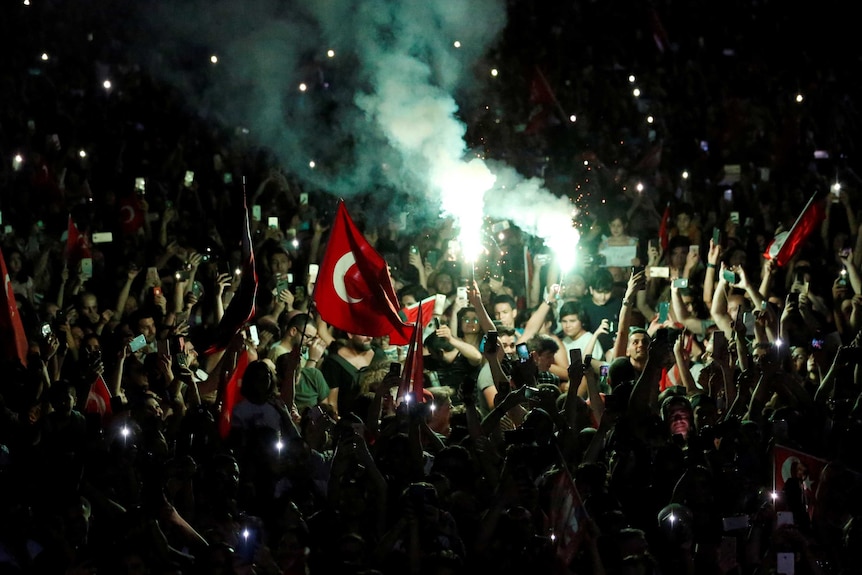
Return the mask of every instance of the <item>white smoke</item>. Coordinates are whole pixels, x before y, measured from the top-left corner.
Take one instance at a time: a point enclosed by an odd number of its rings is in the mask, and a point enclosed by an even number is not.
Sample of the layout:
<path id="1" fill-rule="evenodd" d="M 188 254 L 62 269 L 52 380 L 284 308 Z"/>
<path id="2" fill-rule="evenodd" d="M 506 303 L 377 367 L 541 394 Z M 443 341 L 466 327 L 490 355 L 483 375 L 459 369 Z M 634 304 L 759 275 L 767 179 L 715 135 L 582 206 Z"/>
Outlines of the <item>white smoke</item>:
<path id="1" fill-rule="evenodd" d="M 458 99 L 466 101 L 494 88 L 488 75 L 477 75 L 475 71 L 506 25 L 506 0 L 317 0 L 310 2 L 263 0 L 252 3 L 195 0 L 181 3 L 166 2 L 150 16 L 160 44 L 178 50 L 206 48 L 219 54 L 219 68 L 212 73 L 203 92 L 188 91 L 187 96 L 228 122 L 249 127 L 250 136 L 276 153 L 280 161 L 305 181 L 341 197 L 378 190 L 393 190 L 423 198 L 425 206 L 410 206 L 410 210 L 452 215 L 461 231 L 462 250 L 470 256 L 478 253 L 484 216 L 507 220 L 542 239 L 564 260 L 573 253 L 579 237 L 572 227 L 572 203 L 549 192 L 538 179 L 525 179 L 512 168 L 468 156 L 465 140 L 466 127 L 459 115 Z M 180 76 L 168 77 L 177 85 L 191 85 Z M 302 82 L 311 86 L 306 93 L 296 89 Z M 326 51 L 333 50 L 335 57 L 327 60 Z M 161 72 L 173 71 L 162 63 Z M 319 167 L 310 170 L 310 159 Z"/>

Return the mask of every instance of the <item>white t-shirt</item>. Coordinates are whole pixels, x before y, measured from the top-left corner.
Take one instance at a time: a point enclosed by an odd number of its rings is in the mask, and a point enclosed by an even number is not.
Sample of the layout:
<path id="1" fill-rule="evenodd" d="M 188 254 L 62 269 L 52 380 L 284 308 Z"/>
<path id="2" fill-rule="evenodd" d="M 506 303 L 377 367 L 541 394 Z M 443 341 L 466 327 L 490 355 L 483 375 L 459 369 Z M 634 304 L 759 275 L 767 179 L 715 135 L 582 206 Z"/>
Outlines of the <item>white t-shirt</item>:
<path id="1" fill-rule="evenodd" d="M 591 332 L 585 331 L 581 336 L 574 340 L 567 336 L 562 339 L 562 341 L 567 351 L 571 351 L 573 349 L 580 349 L 583 356 L 587 355 L 586 349 L 593 335 Z M 597 339 L 591 354 L 592 358 L 602 361 L 604 361 L 604 350 Z"/>

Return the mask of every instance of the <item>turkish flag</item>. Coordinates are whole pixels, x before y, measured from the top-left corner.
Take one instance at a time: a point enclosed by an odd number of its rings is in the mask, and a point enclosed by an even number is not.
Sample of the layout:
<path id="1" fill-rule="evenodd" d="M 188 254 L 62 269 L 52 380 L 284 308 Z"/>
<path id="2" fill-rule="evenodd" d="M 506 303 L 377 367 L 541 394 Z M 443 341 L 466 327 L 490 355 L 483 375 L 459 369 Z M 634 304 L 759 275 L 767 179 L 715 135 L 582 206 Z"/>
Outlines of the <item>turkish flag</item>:
<path id="1" fill-rule="evenodd" d="M 244 189 L 243 191 L 243 216 L 240 245 L 241 259 L 240 267 L 241 273 L 240 283 L 236 293 L 230 302 L 214 332 L 211 336 L 205 352 L 208 355 L 225 349 L 230 342 L 243 327 L 254 315 L 258 284 L 253 247 L 250 230 L 248 209 Z"/>
<path id="2" fill-rule="evenodd" d="M 29 344 L 17 305 L 11 281 L 1 249 L 0 250 L 0 276 L 4 281 L 3 297 L 5 301 L 0 302 L 0 342 L 0 352 L 5 360 L 15 358 L 19 359 L 22 365 L 27 366 L 27 359 Z"/>
<path id="3" fill-rule="evenodd" d="M 659 231 L 659 238 L 662 250 L 666 250 L 669 244 L 669 234 L 670 212 L 670 204 L 668 203 L 665 208 L 660 224 Z"/>
<path id="4" fill-rule="evenodd" d="M 393 288 L 386 261 L 364 238 L 347 212 L 344 202 L 340 200 L 330 236 L 315 286 L 314 301 L 321 318 L 331 325 L 349 333 L 375 337 L 389 336 L 391 345 L 406 345 L 410 340 L 409 326 L 402 322 L 398 314 L 398 299 Z"/>
<path id="5" fill-rule="evenodd" d="M 798 251 L 806 239 L 825 219 L 825 199 L 819 198 L 816 192 L 808 201 L 805 207 L 789 231 L 778 233 L 768 247 L 764 255 L 765 259 L 773 259 L 778 267 L 786 265 Z"/>
<path id="6" fill-rule="evenodd" d="M 119 207 L 119 217 L 122 231 L 124 235 L 133 235 L 137 234 L 139 230 L 143 228 L 145 215 L 138 197 L 134 192 L 121 198 L 118 203 Z"/>
<path id="7" fill-rule="evenodd" d="M 80 233 L 73 219 L 71 213 L 68 218 L 68 226 L 65 256 L 67 263 L 74 263 L 84 258 L 92 258 L 89 237 L 85 234 Z"/>
<path id="8" fill-rule="evenodd" d="M 436 296 L 432 295 L 416 303 L 405 307 L 401 310 L 404 318 L 404 322 L 410 324 L 416 323 L 421 312 L 421 317 L 426 318 L 432 318 L 434 314 L 436 300 Z"/>
<path id="9" fill-rule="evenodd" d="M 423 391 L 424 387 L 424 366 L 423 353 L 424 349 L 423 342 L 424 325 L 423 321 L 424 313 L 424 306 L 420 304 L 417 308 L 417 315 L 413 328 L 413 333 L 404 366 L 401 383 L 399 387 L 398 398 L 404 397 L 408 394 L 412 394 L 413 401 L 425 402 Z"/>
<path id="10" fill-rule="evenodd" d="M 91 385 L 84 408 L 84 413 L 98 413 L 101 417 L 103 421 L 112 414 L 111 403 L 111 394 L 103 377 L 100 374 Z"/>
<path id="11" fill-rule="evenodd" d="M 224 388 L 220 410 L 220 415 L 218 423 L 218 431 L 221 438 L 226 439 L 230 431 L 232 411 L 235 405 L 239 402 L 240 398 L 239 390 L 241 386 L 241 381 L 245 371 L 249 363 L 249 355 L 248 350 L 243 350 L 240 354 L 233 372 Z"/>
<path id="12" fill-rule="evenodd" d="M 553 536 L 553 540 L 556 550 L 556 557 L 559 567 L 563 568 L 561 572 L 568 572 L 567 568 L 577 553 L 584 539 L 584 522 L 588 517 L 577 489 L 571 476 L 567 469 L 561 469 L 553 480 L 549 501 L 549 506 L 547 516 L 547 527 Z"/>

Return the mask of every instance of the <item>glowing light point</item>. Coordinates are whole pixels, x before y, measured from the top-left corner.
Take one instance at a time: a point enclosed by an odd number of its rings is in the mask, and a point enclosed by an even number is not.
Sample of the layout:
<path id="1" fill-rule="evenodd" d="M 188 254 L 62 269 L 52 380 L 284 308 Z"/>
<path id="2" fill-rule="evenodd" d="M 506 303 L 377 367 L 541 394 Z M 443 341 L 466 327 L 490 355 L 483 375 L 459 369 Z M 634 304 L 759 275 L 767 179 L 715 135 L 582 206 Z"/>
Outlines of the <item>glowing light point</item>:
<path id="1" fill-rule="evenodd" d="M 30 5 L 30 1 L 28 0 L 24 0 L 23 3 L 25 6 L 29 6 Z"/>
<path id="2" fill-rule="evenodd" d="M 311 169 L 313 169 L 316 167 L 316 163 L 314 160 L 310 160 L 308 164 Z"/>
<path id="3" fill-rule="evenodd" d="M 78 154 L 81 159 L 82 157 L 82 159 L 87 157 L 87 154 L 85 150 L 81 149 Z"/>
<path id="4" fill-rule="evenodd" d="M 299 247 L 299 243 L 298 239 L 294 238 L 291 243 L 294 248 L 298 248 Z"/>
<path id="5" fill-rule="evenodd" d="M 279 439 L 276 443 L 276 447 L 279 452 L 284 448 L 284 443 Z"/>
<path id="6" fill-rule="evenodd" d="M 302 92 L 306 92 L 307 90 L 307 85 L 304 83 L 300 83 L 298 89 Z"/>
<path id="7" fill-rule="evenodd" d="M 217 55 L 213 54 L 210 58 L 210 62 L 213 64 L 217 64 L 218 63 L 218 59 Z"/>
<path id="8" fill-rule="evenodd" d="M 840 182 L 835 182 L 831 187 L 833 192 L 837 194 L 838 193 L 839 193 L 841 189 L 841 185 Z"/>
<path id="9" fill-rule="evenodd" d="M 249 538 L 250 534 L 249 530 L 247 529 L 248 528 L 244 529 L 242 534 L 245 540 L 246 540 Z"/>
<path id="10" fill-rule="evenodd" d="M 22 156 L 20 154 L 16 154 L 13 158 L 12 163 L 13 170 L 16 171 L 20 170 L 24 160 Z"/>
<path id="11" fill-rule="evenodd" d="M 686 170 L 684 170 L 681 175 L 682 178 L 684 179 L 688 179 L 689 177 L 689 172 Z"/>
<path id="12" fill-rule="evenodd" d="M 492 68 L 494 69 L 491 69 L 490 73 L 492 77 L 497 77 L 499 73 L 497 69 L 496 68 Z"/>
<path id="13" fill-rule="evenodd" d="M 795 97 L 795 101 L 798 103 L 802 103 L 804 99 L 803 95 L 801 93 L 797 93 Z"/>
<path id="14" fill-rule="evenodd" d="M 330 49 L 328 50 L 327 51 L 327 57 L 331 58 L 335 57 L 335 51 L 331 49 Z"/>
<path id="15" fill-rule="evenodd" d="M 635 98 L 640 97 L 641 93 L 640 89 L 639 88 L 635 88 L 632 93 Z"/>
<path id="16" fill-rule="evenodd" d="M 676 519 L 675 515 L 672 513 L 671 513 L 668 518 L 671 525 L 673 525 Z"/>
<path id="17" fill-rule="evenodd" d="M 644 188 L 644 186 L 642 182 L 639 182 L 636 186 L 636 190 L 639 192 L 643 192 Z"/>
<path id="18" fill-rule="evenodd" d="M 556 537 L 555 533 L 551 532 L 550 537 L 550 538 L 552 542 L 556 541 Z"/>
<path id="19" fill-rule="evenodd" d="M 49 59 L 49 55 L 46 53 L 42 53 L 41 56 L 41 60 L 46 61 Z"/>
<path id="20" fill-rule="evenodd" d="M 628 80 L 630 83 L 634 83 L 635 81 L 635 77 L 634 75 L 630 75 L 628 76 Z"/>
<path id="21" fill-rule="evenodd" d="M 110 90 L 112 87 L 112 82 L 109 80 L 104 80 L 102 84 L 103 88 L 106 90 Z"/>
<path id="22" fill-rule="evenodd" d="M 130 432 L 129 428 L 126 426 L 125 426 L 121 429 L 121 433 L 124 438 L 126 438 L 129 436 Z"/>
<path id="23" fill-rule="evenodd" d="M 651 116 L 647 116 L 646 121 L 651 124 L 654 123 L 654 117 L 650 115 Z"/>
<path id="24" fill-rule="evenodd" d="M 453 46 L 456 48 L 460 48 L 461 46 L 461 42 L 456 40 L 456 41 L 453 42 Z"/>
<path id="25" fill-rule="evenodd" d="M 772 500 L 774 504 L 778 497 L 778 492 L 776 491 L 772 491 L 770 494 Z"/>
<path id="26" fill-rule="evenodd" d="M 778 349 L 779 348 L 783 345 L 783 342 L 780 338 L 775 340 L 775 345 Z M 777 497 L 777 493 L 775 496 Z"/>
<path id="27" fill-rule="evenodd" d="M 569 116 L 569 118 L 570 122 L 574 123 L 578 120 L 577 119 L 576 115 L 573 114 Z"/>

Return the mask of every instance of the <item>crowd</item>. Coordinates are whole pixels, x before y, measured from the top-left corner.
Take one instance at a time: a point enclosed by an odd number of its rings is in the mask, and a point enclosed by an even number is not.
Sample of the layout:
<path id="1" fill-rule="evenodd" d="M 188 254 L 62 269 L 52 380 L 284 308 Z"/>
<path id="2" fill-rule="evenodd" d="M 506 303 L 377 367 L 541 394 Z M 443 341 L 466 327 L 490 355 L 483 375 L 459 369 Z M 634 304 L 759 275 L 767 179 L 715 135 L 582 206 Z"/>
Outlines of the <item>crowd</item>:
<path id="1" fill-rule="evenodd" d="M 543 102 L 527 101 L 528 72 L 502 123 L 468 109 L 468 137 L 577 202 L 580 236 L 575 269 L 564 269 L 540 240 L 507 221 L 488 222 L 485 258 L 471 263 L 461 256 L 454 221 L 413 222 L 396 201 L 380 215 L 381 200 L 361 193 L 346 202 L 366 239 L 386 260 L 402 315 L 432 297 L 435 314 L 423 331 L 423 397 L 398 393 L 411 347 L 361 333 L 348 333 L 322 318 L 312 294 L 326 251 L 337 200 L 282 169 L 276 154 L 183 108 L 178 93 L 126 59 L 109 14 L 29 1 L 0 19 L 0 32 L 11 56 L 0 64 L 0 224 L 2 253 L 27 342 L 25 357 L 5 354 L 0 387 L 0 572 L 46 574 L 307 573 L 848 574 L 860 572 L 852 550 L 859 535 L 862 415 L 857 384 L 862 356 L 862 240 L 858 183 L 852 157 L 855 116 L 839 59 L 816 72 L 808 85 L 820 98 L 809 108 L 792 108 L 778 54 L 765 50 L 713 99 L 725 71 L 711 41 L 728 28 L 724 20 L 647 58 L 648 32 L 619 43 L 600 2 L 556 9 L 511 1 L 511 17 L 524 20 L 498 53 L 515 68 L 543 67 L 561 103 L 601 111 L 572 129 L 561 117 L 519 127 Z M 257 283 L 254 314 L 224 346 L 213 336 L 249 276 L 241 246 L 243 201 L 248 207 Z M 790 229 L 802 212 L 814 223 L 799 245 L 767 257 L 773 237 Z M 650 102 L 632 100 L 618 70 L 632 62 L 646 70 Z M 97 69 L 111 66 L 123 91 L 92 87 Z M 548 41 L 541 60 L 512 47 L 535 37 Z M 672 32 L 685 17 L 667 3 L 656 5 Z M 63 54 L 63 66 L 31 61 L 42 50 Z M 574 33 L 581 50 L 569 59 L 555 54 Z M 636 118 L 648 110 L 665 120 L 651 127 Z M 3 328 L 3 351 L 14 349 L 14 332 Z M 775 33 L 793 28 L 786 18 L 772 18 Z M 768 1 L 751 9 L 762 17 L 776 10 Z M 742 79 L 761 75 L 756 96 Z"/>

